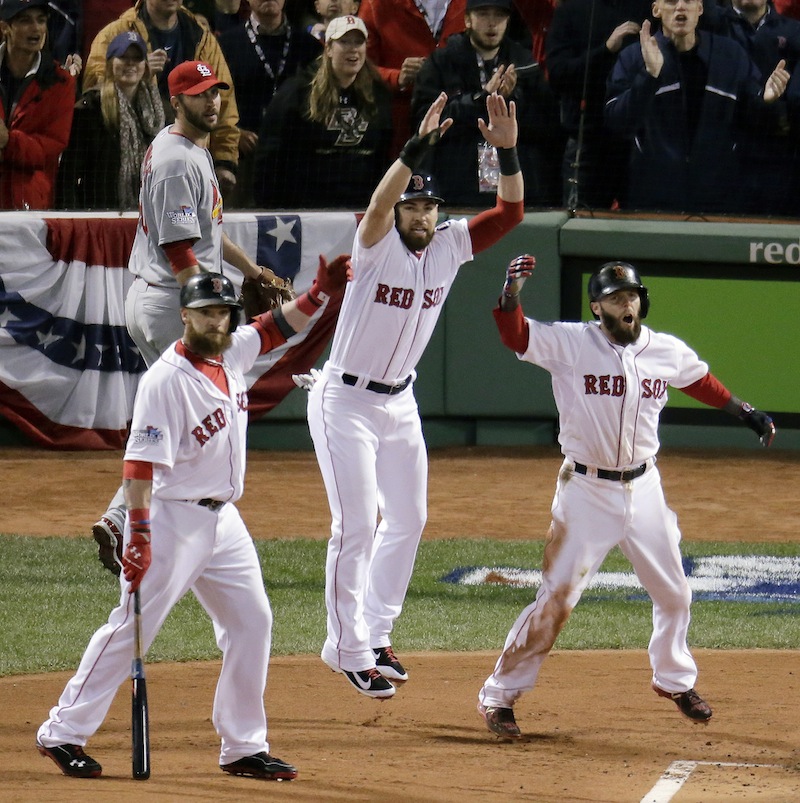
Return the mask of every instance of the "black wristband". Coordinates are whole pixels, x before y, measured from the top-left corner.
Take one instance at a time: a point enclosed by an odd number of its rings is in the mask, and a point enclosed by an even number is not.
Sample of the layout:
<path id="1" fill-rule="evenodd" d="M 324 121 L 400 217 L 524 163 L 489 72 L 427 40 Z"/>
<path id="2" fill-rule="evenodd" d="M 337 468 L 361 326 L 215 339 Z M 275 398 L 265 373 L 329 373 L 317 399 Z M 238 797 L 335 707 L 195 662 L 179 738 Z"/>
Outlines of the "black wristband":
<path id="1" fill-rule="evenodd" d="M 509 148 L 497 148 L 498 160 L 501 175 L 511 176 L 521 171 L 521 169 L 516 146 Z"/>
<path id="2" fill-rule="evenodd" d="M 277 328 L 287 341 L 294 335 L 297 334 L 293 327 L 289 324 L 284 315 L 280 306 L 279 306 L 272 310 L 273 320 Z"/>
<path id="3" fill-rule="evenodd" d="M 416 135 L 412 136 L 404 145 L 398 157 L 403 164 L 414 172 L 420 165 L 429 151 L 438 141 L 440 137 L 439 130 L 436 129 L 423 137 Z"/>

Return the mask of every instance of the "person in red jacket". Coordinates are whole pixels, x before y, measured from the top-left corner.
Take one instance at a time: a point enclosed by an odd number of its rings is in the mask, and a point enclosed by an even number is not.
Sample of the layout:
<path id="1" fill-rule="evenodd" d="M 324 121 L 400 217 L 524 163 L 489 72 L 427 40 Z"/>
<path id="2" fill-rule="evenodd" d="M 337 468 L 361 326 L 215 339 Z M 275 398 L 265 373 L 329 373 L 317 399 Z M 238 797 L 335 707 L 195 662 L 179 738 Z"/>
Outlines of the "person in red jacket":
<path id="1" fill-rule="evenodd" d="M 75 100 L 75 79 L 56 63 L 45 48 L 48 17 L 48 0 L 1 0 L 0 5 L 0 32 L 4 40 L 0 50 L 0 209 L 47 209 L 52 207 L 55 179 L 59 157 L 68 144 Z"/>
<path id="2" fill-rule="evenodd" d="M 411 97 L 415 79 L 426 57 L 437 48 L 444 46 L 450 35 L 464 31 L 466 0 L 362 0 L 358 15 L 364 20 L 368 31 L 367 56 L 393 91 L 393 107 L 392 111 L 394 131 L 389 158 L 395 158 L 411 135 Z"/>

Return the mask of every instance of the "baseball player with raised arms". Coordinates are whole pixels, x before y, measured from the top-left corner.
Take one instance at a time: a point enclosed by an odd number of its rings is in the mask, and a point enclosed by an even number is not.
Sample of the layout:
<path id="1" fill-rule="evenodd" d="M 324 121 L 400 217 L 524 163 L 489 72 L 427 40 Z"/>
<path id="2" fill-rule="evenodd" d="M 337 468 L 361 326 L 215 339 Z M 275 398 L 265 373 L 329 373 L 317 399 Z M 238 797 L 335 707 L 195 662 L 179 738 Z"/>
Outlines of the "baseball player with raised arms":
<path id="1" fill-rule="evenodd" d="M 534 258 L 526 255 L 511 261 L 495 318 L 503 343 L 517 353 L 518 358 L 550 371 L 559 418 L 559 442 L 565 459 L 559 473 L 552 508 L 552 520 L 544 552 L 542 581 L 534 602 L 522 611 L 508 634 L 503 650 L 479 694 L 479 709 L 490 731 L 507 739 L 521 736 L 512 708 L 522 693 L 533 689 L 542 664 L 582 594 L 610 550 L 618 544 L 653 602 L 653 631 L 649 646 L 653 691 L 673 701 L 684 715 L 696 722 L 709 721 L 713 711 L 694 689 L 698 670 L 687 645 L 691 592 L 682 565 L 679 544 L 681 536 L 675 515 L 666 503 L 656 462 L 659 417 L 671 385 L 705 404 L 730 412 L 755 431 L 764 446 L 770 446 L 776 430 L 771 418 L 730 394 L 689 346 L 672 335 L 656 332 L 642 325 L 651 301 L 635 267 L 625 262 L 608 262 L 589 278 L 588 294 L 595 321 L 543 323 L 524 317 L 518 298 L 522 285 L 534 269 Z"/>
<path id="2" fill-rule="evenodd" d="M 495 207 L 469 220 L 450 220 L 437 226 L 439 203 L 431 178 L 416 172 L 429 149 L 450 127 L 452 119 L 439 120 L 447 99 L 443 92 L 427 111 L 418 131 L 381 180 L 357 229 L 353 249 L 353 279 L 347 287 L 328 360 L 310 393 L 308 408 L 309 425 L 333 518 L 326 562 L 327 635 L 321 660 L 348 680 L 359 693 L 375 698 L 389 698 L 396 692 L 392 681 L 403 682 L 409 677 L 391 646 L 391 631 L 402 608 L 427 512 L 427 456 L 418 409 L 412 387 L 417 363 L 429 341 L 444 301 L 461 265 L 497 241 L 521 221 L 523 213 L 523 180 L 516 154 L 517 130 L 515 107 L 496 94 L 487 97 L 489 123 L 477 122 L 488 142 L 498 148 L 501 173 Z"/>
<path id="3" fill-rule="evenodd" d="M 307 293 L 258 318 L 250 325 L 237 327 L 241 309 L 232 282 L 222 274 L 207 272 L 191 277 L 181 290 L 180 315 L 184 328 L 182 338 L 170 346 L 142 378 L 137 391 L 123 469 L 123 484 L 128 511 L 124 531 L 125 544 L 119 604 L 90 640 L 77 670 L 36 735 L 39 753 L 52 758 L 66 776 L 98 777 L 102 766 L 83 751 L 85 744 L 101 725 L 117 691 L 129 674 L 134 647 L 133 591 L 141 589 L 142 649 L 146 652 L 172 608 L 190 589 L 211 618 L 223 659 L 213 706 L 212 722 L 221 739 L 220 766 L 224 772 L 268 780 L 292 780 L 298 773 L 293 766 L 269 754 L 264 699 L 271 640 L 272 616 L 256 549 L 235 504 L 242 494 L 245 470 L 248 397 L 244 375 L 259 356 L 286 342 L 287 338 L 304 328 L 326 298 L 343 290 L 349 269 L 346 256 L 326 264 L 322 259 L 315 283 Z"/>
<path id="4" fill-rule="evenodd" d="M 142 166 L 139 219 L 128 267 L 135 277 L 127 295 L 125 307 L 126 325 L 146 364 L 151 366 L 166 348 L 180 336 L 179 291 L 189 278 L 202 270 L 222 273 L 222 258 L 240 270 L 245 277 L 276 277 L 270 269 L 258 266 L 223 231 L 223 202 L 211 155 L 208 149 L 211 133 L 217 126 L 221 101 L 220 88 L 227 89 L 228 85 L 218 79 L 209 64 L 189 60 L 180 64 L 169 74 L 168 83 L 176 120 L 157 134 L 147 151 Z M 105 513 L 93 526 L 93 536 L 100 546 L 100 560 L 117 575 L 120 569 L 114 558 L 125 515 L 123 495 L 121 487 Z"/>

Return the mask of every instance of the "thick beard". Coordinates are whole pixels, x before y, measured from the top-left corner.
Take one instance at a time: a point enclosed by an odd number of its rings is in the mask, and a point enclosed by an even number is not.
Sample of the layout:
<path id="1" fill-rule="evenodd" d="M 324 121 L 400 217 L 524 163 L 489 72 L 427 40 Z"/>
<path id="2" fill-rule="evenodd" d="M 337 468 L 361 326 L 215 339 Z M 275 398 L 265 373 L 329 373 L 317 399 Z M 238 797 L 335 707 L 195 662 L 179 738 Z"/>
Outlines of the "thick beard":
<path id="1" fill-rule="evenodd" d="M 433 237 L 434 231 L 428 232 L 424 235 L 419 235 L 403 232 L 398 230 L 400 235 L 401 240 L 408 249 L 412 251 L 421 251 L 429 245 Z"/>
<path id="2" fill-rule="evenodd" d="M 184 336 L 184 341 L 187 347 L 193 352 L 205 358 L 213 358 L 219 356 L 231 346 L 232 340 L 230 333 L 201 333 L 194 328 L 191 323 L 188 322 Z"/>
<path id="3" fill-rule="evenodd" d="M 628 329 L 622 327 L 618 319 L 601 310 L 600 316 L 603 325 L 616 343 L 625 345 L 633 343 L 637 341 L 641 332 L 641 320 L 637 317 L 634 322 L 632 328 Z"/>

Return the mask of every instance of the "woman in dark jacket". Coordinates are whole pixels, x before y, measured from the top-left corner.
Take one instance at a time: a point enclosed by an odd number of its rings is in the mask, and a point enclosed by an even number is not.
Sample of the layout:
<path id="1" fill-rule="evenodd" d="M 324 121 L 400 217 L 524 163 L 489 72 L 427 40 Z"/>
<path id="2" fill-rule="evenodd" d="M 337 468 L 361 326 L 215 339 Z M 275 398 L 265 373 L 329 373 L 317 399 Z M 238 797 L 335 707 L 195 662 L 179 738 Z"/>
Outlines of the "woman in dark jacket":
<path id="1" fill-rule="evenodd" d="M 388 149 L 391 136 L 391 96 L 375 69 L 366 60 L 366 28 L 360 18 L 350 16 L 335 18 L 327 27 L 325 49 L 312 73 L 291 78 L 279 89 L 267 110 L 260 133 L 256 161 L 254 197 L 257 205 L 267 208 L 365 208 L 373 190 L 388 165 Z"/>
<path id="2" fill-rule="evenodd" d="M 140 166 L 147 148 L 155 135 L 164 125 L 164 113 L 157 86 L 151 77 L 146 58 L 146 44 L 136 32 L 125 32 L 114 38 L 108 46 L 105 76 L 99 87 L 88 90 L 76 103 L 69 145 L 63 156 L 59 171 L 57 194 L 57 207 L 71 209 L 107 209 L 128 210 L 137 209 L 140 183 Z"/>

